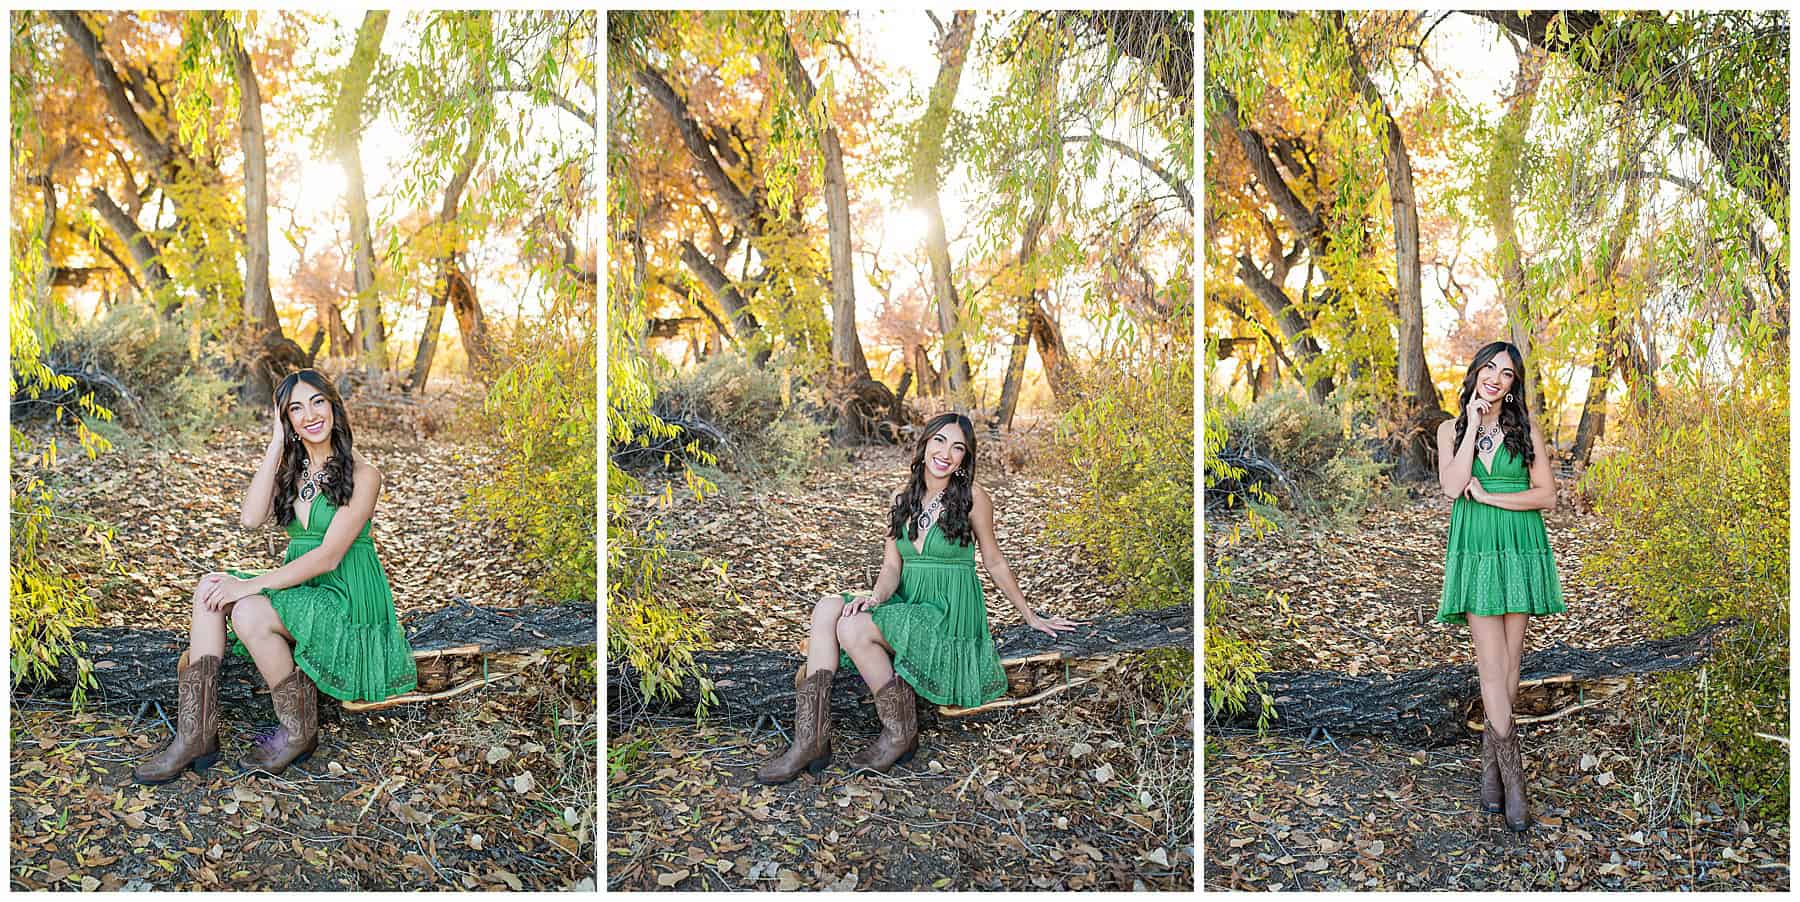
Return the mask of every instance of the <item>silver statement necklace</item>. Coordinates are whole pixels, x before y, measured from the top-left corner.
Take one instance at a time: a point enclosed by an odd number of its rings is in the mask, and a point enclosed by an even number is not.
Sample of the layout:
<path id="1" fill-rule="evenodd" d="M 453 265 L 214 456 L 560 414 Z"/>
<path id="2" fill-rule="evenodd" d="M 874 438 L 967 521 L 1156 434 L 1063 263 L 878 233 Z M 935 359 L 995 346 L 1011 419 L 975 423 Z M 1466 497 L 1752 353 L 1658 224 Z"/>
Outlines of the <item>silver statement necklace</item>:
<path id="1" fill-rule="evenodd" d="M 918 530 L 927 530 L 941 513 L 943 509 L 943 490 L 940 490 L 930 501 L 924 505 L 917 519 Z"/>
<path id="2" fill-rule="evenodd" d="M 1479 451 L 1485 454 L 1495 447 L 1497 439 L 1504 436 L 1504 428 L 1496 424 L 1491 425 L 1483 424 L 1478 426 L 1477 446 Z"/>
<path id="3" fill-rule="evenodd" d="M 303 469 L 301 475 L 301 486 L 298 494 L 301 501 L 310 502 L 322 489 L 321 484 L 325 475 L 325 466 L 332 459 L 328 457 L 325 462 L 317 472 L 310 471 L 310 456 L 303 463 Z"/>

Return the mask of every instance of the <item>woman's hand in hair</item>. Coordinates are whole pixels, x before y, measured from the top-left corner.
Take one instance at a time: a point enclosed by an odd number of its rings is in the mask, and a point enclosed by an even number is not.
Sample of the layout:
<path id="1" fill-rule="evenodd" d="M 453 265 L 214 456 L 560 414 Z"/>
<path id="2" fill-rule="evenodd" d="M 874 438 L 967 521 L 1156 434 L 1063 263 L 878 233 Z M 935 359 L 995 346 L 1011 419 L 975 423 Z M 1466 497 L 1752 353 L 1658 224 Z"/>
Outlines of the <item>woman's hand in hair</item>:
<path id="1" fill-rule="evenodd" d="M 267 453 L 274 454 L 281 452 L 284 443 L 283 412 L 275 409 L 272 419 L 272 434 Z"/>

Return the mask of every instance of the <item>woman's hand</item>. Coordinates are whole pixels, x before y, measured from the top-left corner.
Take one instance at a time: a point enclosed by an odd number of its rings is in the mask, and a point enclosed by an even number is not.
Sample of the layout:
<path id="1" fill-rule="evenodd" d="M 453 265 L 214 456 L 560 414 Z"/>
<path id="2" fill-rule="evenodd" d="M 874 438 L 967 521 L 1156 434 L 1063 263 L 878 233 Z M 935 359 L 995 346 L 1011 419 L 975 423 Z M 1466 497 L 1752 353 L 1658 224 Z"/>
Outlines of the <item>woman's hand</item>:
<path id="1" fill-rule="evenodd" d="M 201 597 L 202 604 L 209 610 L 217 612 L 259 591 L 252 584 L 251 580 L 237 578 L 225 573 L 212 573 L 201 580 L 203 589 Z"/>
<path id="2" fill-rule="evenodd" d="M 1468 413 L 1474 418 L 1474 422 L 1478 424 L 1484 421 L 1485 417 L 1492 407 L 1492 403 L 1486 399 L 1477 397 L 1472 399 L 1468 408 Z"/>
<path id="3" fill-rule="evenodd" d="M 1029 627 L 1044 632 L 1054 638 L 1061 631 L 1071 631 L 1087 622 L 1075 621 L 1061 616 L 1053 615 L 1047 618 L 1039 616 L 1034 612 L 1028 612 L 1024 619 L 1025 624 Z"/>
<path id="4" fill-rule="evenodd" d="M 277 409 L 272 418 L 272 434 L 267 453 L 274 454 L 282 451 L 284 435 L 281 412 Z"/>
<path id="5" fill-rule="evenodd" d="M 1475 502 L 1488 503 L 1491 496 L 1476 478 L 1471 478 L 1464 492 L 1464 496 Z"/>
<path id="6" fill-rule="evenodd" d="M 845 618 L 873 610 L 878 604 L 873 595 L 863 595 L 855 598 L 850 602 L 846 604 L 840 616 Z"/>

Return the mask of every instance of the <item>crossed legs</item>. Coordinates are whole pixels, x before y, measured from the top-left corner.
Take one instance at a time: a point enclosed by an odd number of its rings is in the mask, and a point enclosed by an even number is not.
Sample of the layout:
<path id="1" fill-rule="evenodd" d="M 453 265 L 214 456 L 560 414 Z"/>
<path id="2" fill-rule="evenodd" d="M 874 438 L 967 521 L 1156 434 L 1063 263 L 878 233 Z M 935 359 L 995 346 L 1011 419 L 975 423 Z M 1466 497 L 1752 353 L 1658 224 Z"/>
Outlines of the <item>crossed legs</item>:
<path id="1" fill-rule="evenodd" d="M 807 657 L 807 675 L 824 670 L 836 670 L 838 666 L 838 653 L 841 648 L 850 658 L 871 689 L 879 689 L 892 680 L 893 671 L 889 656 L 892 650 L 869 614 L 865 612 L 848 617 L 841 616 L 845 603 L 840 595 L 825 595 L 815 604 L 811 616 Z"/>
<path id="2" fill-rule="evenodd" d="M 225 622 L 228 616 L 234 630 L 245 645 L 265 682 L 272 687 L 279 685 L 295 668 L 289 643 L 293 641 L 268 598 L 260 594 L 249 596 L 221 611 L 208 610 L 200 601 L 201 587 L 196 587 L 192 601 L 189 660 L 194 661 L 209 655 L 223 658 L 225 651 Z"/>

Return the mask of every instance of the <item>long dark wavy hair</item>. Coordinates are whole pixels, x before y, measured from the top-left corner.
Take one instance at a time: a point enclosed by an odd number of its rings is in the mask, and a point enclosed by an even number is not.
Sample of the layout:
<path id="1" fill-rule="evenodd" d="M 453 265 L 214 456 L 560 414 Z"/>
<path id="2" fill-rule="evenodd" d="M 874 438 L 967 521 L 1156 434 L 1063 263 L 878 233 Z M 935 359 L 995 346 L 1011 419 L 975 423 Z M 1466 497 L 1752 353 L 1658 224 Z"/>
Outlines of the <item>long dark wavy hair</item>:
<path id="1" fill-rule="evenodd" d="M 284 443 L 275 483 L 274 512 L 277 522 L 284 527 L 295 519 L 294 504 L 299 488 L 299 476 L 307 460 L 306 448 L 293 430 L 287 407 L 298 384 L 304 382 L 321 392 L 330 403 L 333 415 L 330 436 L 332 455 L 324 466 L 324 477 L 321 483 L 323 493 L 334 507 L 341 507 L 348 503 L 353 491 L 354 458 L 352 452 L 352 430 L 343 400 L 331 380 L 310 367 L 291 374 L 281 382 L 276 391 L 275 406 L 282 424 Z"/>
<path id="2" fill-rule="evenodd" d="M 948 424 L 955 423 L 963 431 L 967 448 L 963 462 L 951 473 L 943 494 L 944 509 L 938 521 L 939 529 L 949 539 L 961 545 L 973 545 L 974 537 L 970 516 L 972 506 L 975 465 L 977 457 L 975 432 L 972 422 L 963 414 L 951 412 L 939 415 L 926 424 L 911 456 L 910 475 L 907 485 L 890 512 L 889 537 L 914 541 L 918 530 L 917 517 L 923 505 L 926 491 L 924 460 L 931 438 Z"/>
<path id="3" fill-rule="evenodd" d="M 1508 391 L 1511 401 L 1504 397 L 1500 400 L 1498 423 L 1504 431 L 1504 445 L 1522 460 L 1527 469 L 1533 464 L 1534 455 L 1529 435 L 1529 415 L 1525 400 L 1524 382 L 1526 375 L 1522 355 L 1518 348 L 1510 342 L 1496 341 L 1483 346 L 1476 354 L 1467 371 L 1459 396 L 1460 413 L 1456 421 L 1454 448 L 1461 447 L 1469 424 L 1468 404 L 1475 391 L 1480 370 L 1491 360 L 1502 352 L 1509 354 L 1515 374 L 1514 384 Z"/>

